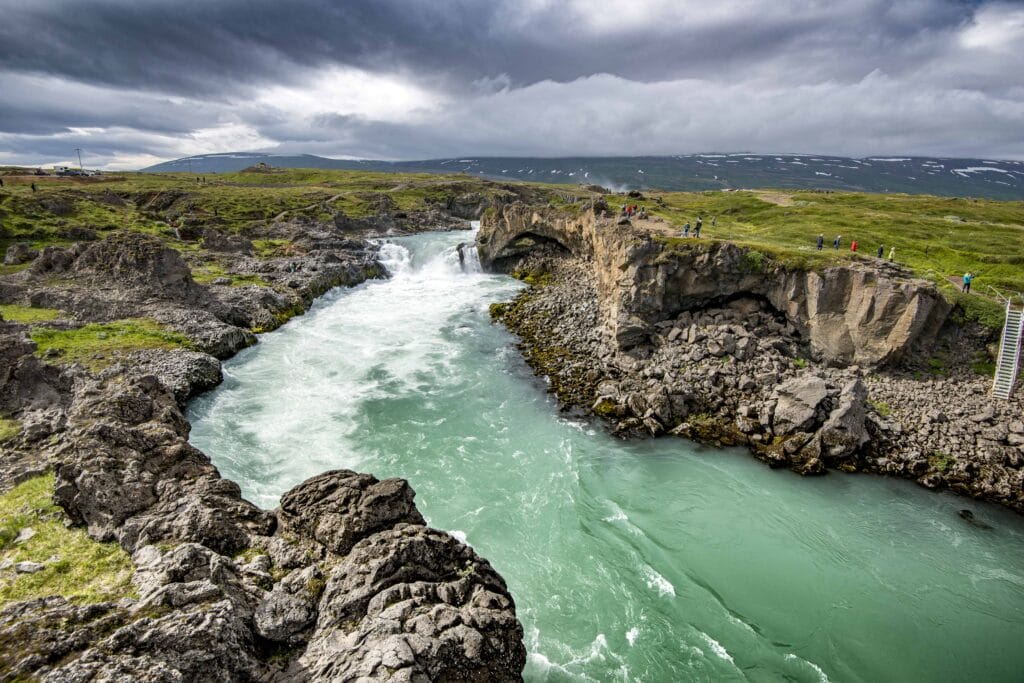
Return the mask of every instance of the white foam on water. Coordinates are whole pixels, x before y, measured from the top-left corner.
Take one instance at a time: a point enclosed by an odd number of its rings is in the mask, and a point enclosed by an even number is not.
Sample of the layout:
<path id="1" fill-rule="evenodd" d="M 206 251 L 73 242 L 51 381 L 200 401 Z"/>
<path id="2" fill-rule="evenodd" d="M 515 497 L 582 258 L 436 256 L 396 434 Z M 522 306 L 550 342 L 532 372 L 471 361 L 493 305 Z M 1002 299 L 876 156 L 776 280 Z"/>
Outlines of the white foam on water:
<path id="1" fill-rule="evenodd" d="M 628 521 L 629 519 L 628 515 L 616 504 L 614 502 L 608 501 L 608 505 L 612 510 L 612 514 L 603 518 L 603 521 L 607 522 L 624 521 Z"/>
<path id="2" fill-rule="evenodd" d="M 641 572 L 648 587 L 653 590 L 657 590 L 660 596 L 669 596 L 676 597 L 676 592 L 674 586 L 663 576 L 648 565 L 644 564 L 641 567 Z"/>
<path id="3" fill-rule="evenodd" d="M 734 660 L 725 648 L 719 642 L 703 631 L 700 631 L 699 634 L 702 639 L 708 646 L 711 650 L 713 654 L 719 658 L 732 664 L 735 664 Z"/>
<path id="4" fill-rule="evenodd" d="M 464 544 L 468 544 L 467 536 L 465 532 L 461 530 L 451 530 L 447 533 L 449 533 L 453 536 L 458 540 Z"/>
<path id="5" fill-rule="evenodd" d="M 813 663 L 796 655 L 791 653 L 786 655 L 785 658 L 788 661 L 795 661 L 804 664 L 808 667 L 811 668 L 818 677 L 819 683 L 829 683 L 829 679 L 825 673 L 820 667 Z"/>
<path id="6" fill-rule="evenodd" d="M 753 634 L 757 634 L 753 627 L 742 620 L 730 614 L 726 614 L 729 621 L 747 631 Z"/>
<path id="7" fill-rule="evenodd" d="M 639 635 L 639 628 L 634 626 L 626 632 L 626 638 L 628 643 L 630 647 L 634 646 L 637 639 Z"/>

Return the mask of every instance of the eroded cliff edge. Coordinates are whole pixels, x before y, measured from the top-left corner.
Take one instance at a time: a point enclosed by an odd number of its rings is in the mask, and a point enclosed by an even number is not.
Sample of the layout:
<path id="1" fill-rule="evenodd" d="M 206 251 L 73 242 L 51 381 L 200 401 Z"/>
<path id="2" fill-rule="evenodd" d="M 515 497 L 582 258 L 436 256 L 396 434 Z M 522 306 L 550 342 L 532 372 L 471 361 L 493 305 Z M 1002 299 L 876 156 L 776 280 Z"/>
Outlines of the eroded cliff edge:
<path id="1" fill-rule="evenodd" d="M 478 245 L 482 264 L 518 275 L 533 285 L 512 303 L 494 306 L 493 314 L 523 338 L 522 350 L 537 371 L 548 376 L 563 403 L 607 418 L 618 433 L 671 433 L 710 442 L 748 446 L 760 459 L 804 473 L 821 473 L 827 468 L 894 474 L 1023 510 L 1024 425 L 1020 419 L 1020 400 L 996 404 L 987 397 L 989 380 L 971 371 L 969 359 L 985 346 L 983 338 L 953 323 L 951 306 L 932 285 L 888 263 L 865 261 L 818 270 L 796 267 L 763 253 L 722 241 L 678 238 L 659 220 L 625 222 L 607 217 L 610 211 L 600 200 L 566 209 L 513 204 L 484 215 Z M 927 362 L 937 352 L 944 359 L 941 373 L 929 373 Z"/>

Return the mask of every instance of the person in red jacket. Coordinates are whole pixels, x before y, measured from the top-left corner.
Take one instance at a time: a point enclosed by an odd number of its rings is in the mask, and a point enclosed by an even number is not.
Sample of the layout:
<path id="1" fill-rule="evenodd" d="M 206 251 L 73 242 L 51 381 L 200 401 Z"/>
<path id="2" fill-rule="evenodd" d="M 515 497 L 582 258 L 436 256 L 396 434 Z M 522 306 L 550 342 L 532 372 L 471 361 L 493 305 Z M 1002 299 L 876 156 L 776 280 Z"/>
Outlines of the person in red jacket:
<path id="1" fill-rule="evenodd" d="M 856 252 L 858 247 L 858 244 L 856 240 L 853 240 L 851 244 L 851 252 Z"/>

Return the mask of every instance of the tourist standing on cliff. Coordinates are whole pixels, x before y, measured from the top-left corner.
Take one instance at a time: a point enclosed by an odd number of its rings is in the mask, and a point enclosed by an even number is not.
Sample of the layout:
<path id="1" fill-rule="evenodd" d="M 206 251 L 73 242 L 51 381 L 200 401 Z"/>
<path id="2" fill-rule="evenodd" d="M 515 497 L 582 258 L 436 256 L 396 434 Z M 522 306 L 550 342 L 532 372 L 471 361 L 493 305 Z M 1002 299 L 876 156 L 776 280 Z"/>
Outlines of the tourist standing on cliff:
<path id="1" fill-rule="evenodd" d="M 833 242 L 833 246 L 835 251 L 838 251 L 840 247 L 841 241 L 841 235 L 837 235 Z"/>
<path id="2" fill-rule="evenodd" d="M 858 242 L 854 239 L 851 244 L 851 252 L 856 252 L 858 247 Z"/>
<path id="3" fill-rule="evenodd" d="M 895 253 L 895 246 L 891 247 L 889 253 L 888 260 L 890 263 L 894 261 Z"/>
<path id="4" fill-rule="evenodd" d="M 37 187 L 35 183 L 33 181 L 30 186 L 31 186 L 31 190 L 34 194 L 37 190 Z"/>
<path id="5" fill-rule="evenodd" d="M 970 272 L 966 272 L 963 277 L 963 281 L 962 292 L 966 293 L 970 293 L 971 284 L 974 276 L 974 274 Z"/>
<path id="6" fill-rule="evenodd" d="M 882 259 L 884 254 L 884 244 L 880 244 L 877 250 L 877 257 L 878 259 Z"/>
<path id="7" fill-rule="evenodd" d="M 819 234 L 819 235 L 817 239 L 817 249 L 818 251 L 822 251 L 824 242 L 824 239 L 823 234 Z"/>
<path id="8" fill-rule="evenodd" d="M 694 236 L 699 238 L 701 233 L 702 225 L 702 217 L 698 216 L 695 223 L 694 230 Z"/>

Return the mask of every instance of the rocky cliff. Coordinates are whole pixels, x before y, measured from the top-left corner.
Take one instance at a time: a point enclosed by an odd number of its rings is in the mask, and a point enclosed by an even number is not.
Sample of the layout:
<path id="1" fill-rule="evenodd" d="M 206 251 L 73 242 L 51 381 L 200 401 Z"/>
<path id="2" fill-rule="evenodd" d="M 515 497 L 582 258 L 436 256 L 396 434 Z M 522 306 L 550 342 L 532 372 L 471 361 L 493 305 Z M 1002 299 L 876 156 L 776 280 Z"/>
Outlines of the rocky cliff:
<path id="1" fill-rule="evenodd" d="M 772 466 L 787 466 L 803 474 L 823 473 L 827 468 L 891 474 L 1024 510 L 1024 434 L 1020 399 L 981 407 L 991 380 L 972 371 L 972 360 L 985 353 L 971 334 L 945 323 L 950 307 L 932 285 L 886 264 L 855 263 L 818 272 L 790 267 L 763 254 L 728 243 L 671 237 L 664 223 L 608 220 L 605 207 L 599 204 L 570 211 L 513 206 L 485 215 L 479 239 L 480 261 L 533 283 L 513 302 L 492 306 L 492 314 L 522 338 L 521 349 L 536 372 L 546 375 L 564 405 L 600 415 L 620 434 L 673 434 L 716 444 L 745 446 Z"/>
<path id="2" fill-rule="evenodd" d="M 683 312 L 715 307 L 742 297 L 765 301 L 794 325 L 816 358 L 838 365 L 878 366 L 896 361 L 917 344 L 935 339 L 951 308 L 934 286 L 887 264 L 855 264 L 818 271 L 792 268 L 763 254 L 726 242 L 692 239 L 687 241 L 666 237 L 667 231 L 638 230 L 603 216 L 606 206 L 570 213 L 557 210 L 536 210 L 520 203 L 484 214 L 478 239 L 481 261 L 486 267 L 499 268 L 540 245 L 553 245 L 593 262 L 604 326 L 622 351 L 648 343 L 658 324 Z"/>

